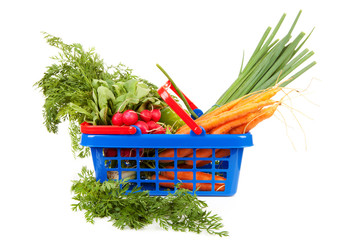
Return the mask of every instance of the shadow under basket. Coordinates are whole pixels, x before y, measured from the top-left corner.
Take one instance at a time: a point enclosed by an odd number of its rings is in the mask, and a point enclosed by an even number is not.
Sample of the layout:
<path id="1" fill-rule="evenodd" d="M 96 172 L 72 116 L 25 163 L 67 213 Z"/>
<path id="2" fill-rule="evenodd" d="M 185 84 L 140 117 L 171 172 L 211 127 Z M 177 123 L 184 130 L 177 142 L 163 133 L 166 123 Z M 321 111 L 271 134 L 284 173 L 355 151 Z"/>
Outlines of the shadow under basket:
<path id="1" fill-rule="evenodd" d="M 242 158 L 244 148 L 253 145 L 251 133 L 237 135 L 233 134 L 216 135 L 206 134 L 204 130 L 198 135 L 191 131 L 190 134 L 142 134 L 139 128 L 135 126 L 130 126 L 122 132 L 119 127 L 110 126 L 104 127 L 85 124 L 82 129 L 81 145 L 90 147 L 95 171 L 96 179 L 102 182 L 111 179 L 118 179 L 127 178 L 130 185 L 129 191 L 135 186 L 139 186 L 143 190 L 149 191 L 149 195 L 165 195 L 175 192 L 177 186 L 188 189 L 193 193 L 197 189 L 196 194 L 200 196 L 231 196 L 235 194 L 237 189 Z M 131 134 L 125 134 L 127 130 Z"/>

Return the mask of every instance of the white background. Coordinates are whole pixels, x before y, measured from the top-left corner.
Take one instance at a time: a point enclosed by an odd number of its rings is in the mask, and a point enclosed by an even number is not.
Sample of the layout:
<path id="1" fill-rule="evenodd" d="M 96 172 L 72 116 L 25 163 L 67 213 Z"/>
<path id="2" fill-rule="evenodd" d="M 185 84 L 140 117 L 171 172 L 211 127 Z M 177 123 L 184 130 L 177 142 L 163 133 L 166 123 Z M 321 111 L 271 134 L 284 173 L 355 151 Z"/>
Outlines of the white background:
<path id="1" fill-rule="evenodd" d="M 243 49 L 247 60 L 267 26 L 275 26 L 282 13 L 288 13 L 279 37 L 286 32 L 299 10 L 304 11 L 293 34 L 315 30 L 305 47 L 316 52 L 313 58 L 318 64 L 288 87 L 305 90 L 302 96 L 295 94 L 291 103 L 301 127 L 286 106 L 279 109 L 285 116 L 285 123 L 279 114 L 256 127 L 252 132 L 255 146 L 245 149 L 237 195 L 224 198 L 202 198 L 209 204 L 209 209 L 223 218 L 224 229 L 230 232 L 230 239 L 360 239 L 360 176 L 358 95 L 359 87 L 359 17 L 355 1 L 255 1 L 4 1 L 0 4 L 1 132 L 1 220 L 0 230 L 1 239 L 76 239 L 218 239 L 207 234 L 182 233 L 162 230 L 155 224 L 139 231 L 129 230 L 119 231 L 104 220 L 97 221 L 95 225 L 86 223 L 82 212 L 71 212 L 71 180 L 75 179 L 82 166 L 91 166 L 91 159 L 80 160 L 73 158 L 66 124 L 61 125 L 59 135 L 49 134 L 43 125 L 42 112 L 43 99 L 39 91 L 32 87 L 42 76 L 57 51 L 47 45 L 40 32 L 45 31 L 62 38 L 67 43 L 80 42 L 85 48 L 94 47 L 107 64 L 123 63 L 134 69 L 134 73 L 160 86 L 166 80 L 155 64 L 162 65 L 188 96 L 204 110 L 208 109 L 235 79 L 239 71 Z"/>

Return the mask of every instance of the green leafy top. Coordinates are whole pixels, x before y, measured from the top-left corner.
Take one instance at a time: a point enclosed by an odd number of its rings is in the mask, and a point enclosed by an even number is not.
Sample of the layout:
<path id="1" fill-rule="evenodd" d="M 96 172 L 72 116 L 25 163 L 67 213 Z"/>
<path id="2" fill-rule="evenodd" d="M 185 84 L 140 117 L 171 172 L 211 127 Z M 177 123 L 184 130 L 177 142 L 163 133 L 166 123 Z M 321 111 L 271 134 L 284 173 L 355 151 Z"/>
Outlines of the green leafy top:
<path id="1" fill-rule="evenodd" d="M 79 157 L 84 157 L 89 155 L 89 149 L 79 145 L 80 133 L 79 125 L 85 120 L 95 125 L 107 125 L 111 124 L 111 117 L 117 111 L 122 111 L 127 109 L 140 110 L 147 108 L 149 104 L 153 107 L 161 107 L 165 105 L 157 93 L 157 87 L 149 82 L 134 75 L 131 70 L 122 64 L 107 66 L 99 56 L 92 48 L 87 51 L 79 43 L 67 44 L 59 38 L 44 32 L 44 37 L 49 45 L 61 50 L 57 56 L 51 58 L 56 61 L 48 67 L 41 80 L 35 83 L 34 86 L 40 89 L 45 97 L 45 102 L 43 108 L 44 124 L 49 132 L 57 133 L 59 124 L 64 121 L 68 120 L 70 124 L 70 134 L 72 142 L 73 153 Z"/>
<path id="2" fill-rule="evenodd" d="M 87 222 L 94 223 L 96 218 L 108 218 L 116 228 L 123 229 L 127 227 L 134 229 L 141 229 L 147 225 L 152 224 L 155 220 L 164 230 L 172 229 L 176 231 L 189 231 L 199 233 L 205 231 L 220 236 L 228 236 L 228 232 L 219 230 L 223 227 L 221 222 L 221 218 L 217 215 L 205 210 L 207 206 L 205 202 L 198 199 L 196 195 L 189 194 L 189 190 L 183 189 L 177 189 L 175 193 L 164 196 L 150 196 L 147 191 L 142 191 L 137 187 L 126 193 L 129 189 L 129 183 L 125 180 L 109 180 L 102 183 L 94 178 L 93 172 L 84 167 L 79 175 L 80 179 L 73 181 L 72 192 L 76 195 L 72 198 L 77 202 L 72 205 L 74 211 L 85 211 L 85 217 Z"/>

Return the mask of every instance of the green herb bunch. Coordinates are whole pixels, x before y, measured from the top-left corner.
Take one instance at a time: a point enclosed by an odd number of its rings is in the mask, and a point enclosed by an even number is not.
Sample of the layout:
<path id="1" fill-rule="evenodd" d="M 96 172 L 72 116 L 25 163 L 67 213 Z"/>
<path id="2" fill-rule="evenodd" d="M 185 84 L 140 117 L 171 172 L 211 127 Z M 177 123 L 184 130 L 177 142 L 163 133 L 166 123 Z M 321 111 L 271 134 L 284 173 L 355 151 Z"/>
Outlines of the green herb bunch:
<path id="1" fill-rule="evenodd" d="M 149 82 L 134 75 L 131 70 L 122 64 L 107 66 L 101 58 L 95 53 L 94 48 L 86 50 L 79 43 L 67 44 L 59 38 L 44 32 L 44 37 L 49 45 L 55 47 L 60 50 L 59 54 L 51 58 L 56 62 L 48 67 L 41 80 L 35 83 L 34 86 L 40 89 L 45 97 L 45 102 L 43 108 L 44 124 L 49 132 L 57 133 L 59 124 L 64 121 L 68 120 L 73 152 L 76 157 L 84 157 L 89 156 L 89 149 L 79 145 L 81 133 L 80 132 L 80 124 L 85 121 L 97 125 L 110 125 L 112 116 L 115 112 L 130 109 L 138 111 L 151 107 L 163 107 L 165 104 L 156 91 L 157 87 Z"/>
<path id="2" fill-rule="evenodd" d="M 93 172 L 84 167 L 79 175 L 80 179 L 73 181 L 72 192 L 75 194 L 73 198 L 77 203 L 72 204 L 73 211 L 85 211 L 86 222 L 95 223 L 95 218 L 107 218 L 112 222 L 114 227 L 121 229 L 129 228 L 134 229 L 140 229 L 156 221 L 164 230 L 187 231 L 199 233 L 204 231 L 220 236 L 227 236 L 229 232 L 219 230 L 224 226 L 221 222 L 221 218 L 217 215 L 205 210 L 207 206 L 205 202 L 198 199 L 196 195 L 191 195 L 187 189 L 177 189 L 175 193 L 164 196 L 150 196 L 147 191 L 140 191 L 140 187 L 134 187 L 130 192 L 126 192 L 129 188 L 129 184 L 126 179 L 116 180 L 111 180 L 101 183 L 93 176 Z"/>

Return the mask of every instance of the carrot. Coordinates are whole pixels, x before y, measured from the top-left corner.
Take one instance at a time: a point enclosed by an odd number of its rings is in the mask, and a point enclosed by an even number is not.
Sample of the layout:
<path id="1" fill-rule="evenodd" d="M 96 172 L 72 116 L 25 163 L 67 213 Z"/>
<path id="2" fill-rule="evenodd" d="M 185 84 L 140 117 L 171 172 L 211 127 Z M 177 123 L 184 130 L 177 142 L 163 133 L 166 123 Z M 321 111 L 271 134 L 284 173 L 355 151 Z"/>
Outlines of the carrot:
<path id="1" fill-rule="evenodd" d="M 212 149 L 197 149 L 196 152 L 196 157 L 199 158 L 207 158 L 211 156 L 212 154 Z M 193 153 L 190 154 L 185 157 L 193 157 Z"/>
<path id="2" fill-rule="evenodd" d="M 206 165 L 212 162 L 212 160 L 198 160 L 200 161 L 196 161 L 196 167 L 201 167 Z M 194 161 L 192 160 L 187 160 L 186 159 L 185 164 L 189 166 L 193 166 Z"/>
<path id="3" fill-rule="evenodd" d="M 226 123 L 216 128 L 211 131 L 211 134 L 224 134 L 228 133 L 232 129 L 243 124 L 247 123 L 256 118 L 266 113 L 267 112 L 269 112 L 268 108 L 262 108 L 262 109 L 258 111 L 247 115 Z M 275 111 L 278 104 L 277 103 L 272 106 L 275 106 Z M 270 105 L 269 109 L 271 107 Z"/>
<path id="4" fill-rule="evenodd" d="M 241 108 L 243 108 L 247 105 L 250 104 L 254 104 L 269 100 L 279 92 L 282 88 L 283 87 L 276 86 L 267 89 L 252 93 L 249 94 L 234 100 L 218 108 L 213 111 L 206 114 L 195 120 L 195 121 L 198 125 L 203 126 L 204 122 L 212 118 L 216 118 L 227 112 Z M 186 125 L 185 125 L 178 129 L 179 130 L 175 133 L 178 134 L 187 134 L 190 132 L 190 128 Z"/>
<path id="5" fill-rule="evenodd" d="M 245 105 L 240 108 L 224 112 L 224 113 L 219 116 L 215 118 L 205 119 L 201 124 L 199 123 L 204 129 L 208 132 L 214 128 L 221 125 L 225 123 L 241 117 L 253 112 L 257 111 L 263 107 L 270 105 L 274 103 L 274 101 L 270 99 L 271 100 L 262 101 L 258 103 L 250 103 Z M 187 134 L 191 131 L 189 129 L 180 133 L 179 131 L 175 134 Z"/>
<path id="6" fill-rule="evenodd" d="M 207 158 L 211 157 L 212 153 L 212 150 L 210 149 L 197 149 L 196 153 L 196 157 Z M 215 152 L 215 157 L 218 158 L 223 158 L 230 155 L 230 149 L 216 149 Z M 212 160 L 200 160 L 195 162 L 197 167 L 201 167 L 212 162 Z M 186 165 L 193 166 L 194 160 L 186 160 L 185 163 Z M 188 156 L 188 157 L 192 157 L 192 154 Z"/>
<path id="7" fill-rule="evenodd" d="M 159 182 L 159 185 L 163 187 L 174 188 L 174 184 L 175 186 L 174 182 Z M 170 179 L 169 179 L 163 176 L 159 175 L 158 179 L 161 180 L 172 180 Z M 156 179 L 156 175 L 155 174 L 151 176 L 151 180 L 155 180 Z"/>
<path id="8" fill-rule="evenodd" d="M 256 118 L 257 113 L 251 113 L 247 115 L 226 123 L 215 128 L 209 133 L 212 134 L 225 134 L 227 133 L 233 128 L 248 122 L 254 118 L 255 116 Z"/>
<path id="9" fill-rule="evenodd" d="M 192 171 L 178 171 L 177 174 L 177 178 L 180 180 L 193 180 L 193 175 L 194 175 Z M 212 174 L 207 173 L 203 172 L 196 172 L 196 180 L 212 180 Z M 174 171 L 164 171 L 160 172 L 161 175 L 173 180 L 175 175 L 174 172 Z M 222 180 L 222 181 L 226 180 L 226 178 L 219 176 L 215 175 L 215 180 Z"/>
<path id="10" fill-rule="evenodd" d="M 193 150 L 194 149 L 184 149 L 180 148 L 178 149 L 177 150 L 177 157 L 184 157 L 190 154 L 192 154 Z M 159 152 L 159 157 L 166 157 L 173 158 L 174 156 L 174 151 L 175 153 L 174 149 L 166 149 L 166 150 L 160 153 Z M 161 163 L 161 160 L 160 161 Z"/>
<path id="11" fill-rule="evenodd" d="M 183 164 L 178 165 L 178 169 L 192 169 L 193 167 L 185 163 Z"/>
<path id="12" fill-rule="evenodd" d="M 264 109 L 263 113 L 254 118 L 250 121 L 237 127 L 236 127 L 229 131 L 229 134 L 243 134 L 248 132 L 256 126 L 261 122 L 266 119 L 270 118 L 275 112 L 278 106 L 278 104 L 275 105 L 268 108 Z"/>
<path id="13" fill-rule="evenodd" d="M 197 149 L 196 152 L 196 158 L 208 158 L 212 156 L 212 149 Z M 198 161 L 196 161 L 196 166 L 199 167 L 203 166 L 212 162 L 211 160 L 206 160 L 208 161 L 202 160 Z M 193 166 L 194 161 L 192 160 L 186 160 L 185 163 L 186 165 Z M 193 153 L 187 156 L 188 157 L 193 157 Z"/>
<path id="14" fill-rule="evenodd" d="M 268 100 L 270 99 L 278 93 L 282 88 L 280 87 L 271 87 L 273 88 L 269 88 L 256 93 L 252 93 L 246 96 L 249 96 L 247 97 L 242 101 L 235 105 L 233 109 L 235 109 L 249 103 L 256 103 Z"/>
<path id="15" fill-rule="evenodd" d="M 230 149 L 218 149 L 220 150 L 216 151 L 215 156 L 217 158 L 222 158 L 226 157 L 230 155 Z"/>
<path id="16" fill-rule="evenodd" d="M 212 184 L 210 183 L 196 183 L 196 189 L 199 191 L 211 191 L 212 189 Z M 180 182 L 179 188 L 184 188 L 189 190 L 193 190 L 193 183 L 182 182 L 181 184 Z M 171 182 L 159 182 L 159 185 L 163 187 L 172 188 L 176 187 L 175 186 L 175 183 Z M 224 191 L 225 184 L 223 183 L 215 183 L 215 191 Z M 160 175 L 159 175 L 159 180 L 172 180 L 168 178 Z M 153 175 L 150 179 L 155 180 L 157 176 Z"/>

